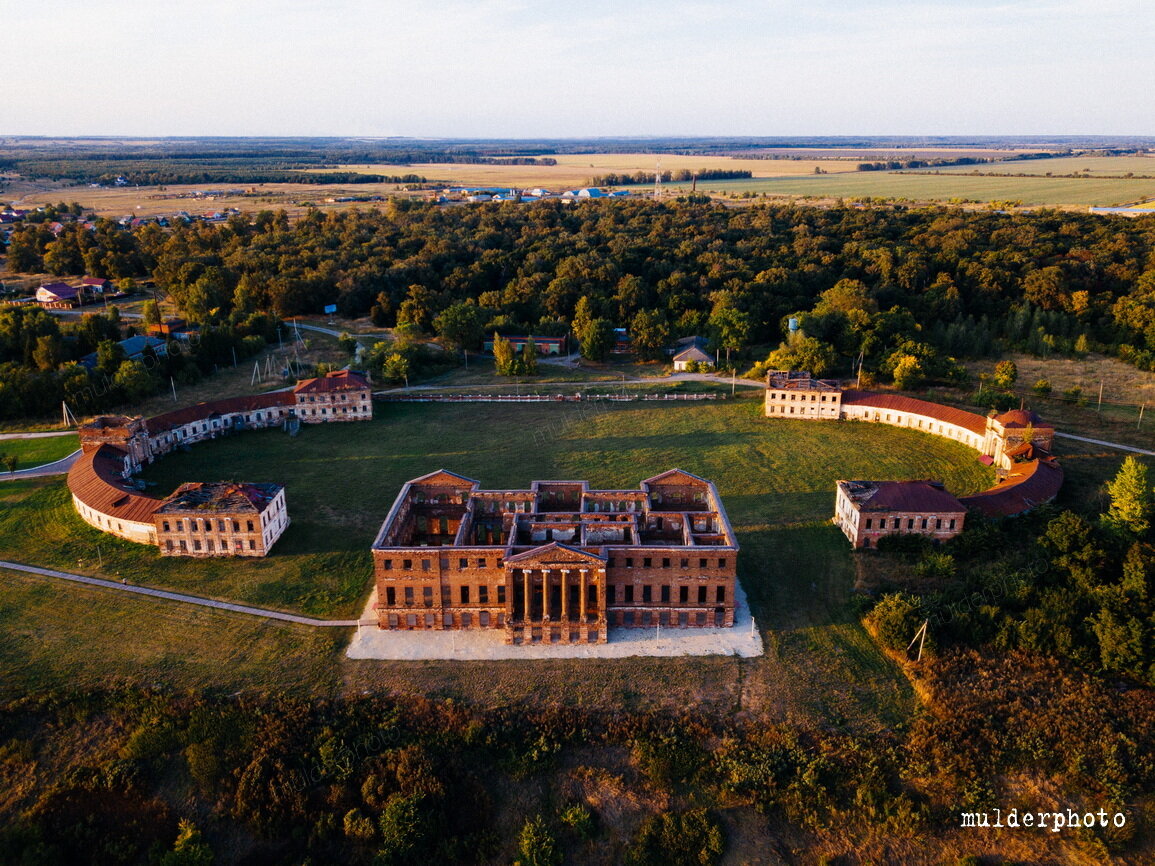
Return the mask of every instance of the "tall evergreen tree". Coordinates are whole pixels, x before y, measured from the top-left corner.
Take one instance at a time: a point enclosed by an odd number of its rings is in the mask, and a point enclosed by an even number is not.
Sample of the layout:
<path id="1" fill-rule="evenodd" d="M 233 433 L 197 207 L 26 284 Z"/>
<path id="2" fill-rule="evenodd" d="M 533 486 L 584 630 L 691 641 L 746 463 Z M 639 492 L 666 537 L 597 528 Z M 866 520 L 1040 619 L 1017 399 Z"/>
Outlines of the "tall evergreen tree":
<path id="1" fill-rule="evenodd" d="M 1146 534 L 1150 527 L 1153 502 L 1153 492 L 1146 466 L 1132 456 L 1127 456 L 1114 479 L 1106 484 L 1112 503 L 1102 520 L 1107 526 L 1121 533 L 1137 537 Z"/>

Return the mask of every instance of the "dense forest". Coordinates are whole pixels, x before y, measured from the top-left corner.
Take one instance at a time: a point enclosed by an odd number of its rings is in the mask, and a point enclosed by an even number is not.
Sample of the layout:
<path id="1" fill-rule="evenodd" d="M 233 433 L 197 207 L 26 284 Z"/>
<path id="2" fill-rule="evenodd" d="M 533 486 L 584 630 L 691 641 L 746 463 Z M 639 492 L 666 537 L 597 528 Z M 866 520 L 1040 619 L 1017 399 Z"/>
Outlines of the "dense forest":
<path id="1" fill-rule="evenodd" d="M 913 358 L 928 380 L 954 374 L 950 359 L 1015 348 L 1042 355 L 1099 349 L 1144 369 L 1155 369 L 1155 222 L 1046 211 L 1025 215 L 890 207 L 804 207 L 773 205 L 733 208 L 694 199 L 662 203 L 648 201 L 451 207 L 395 200 L 379 211 L 312 212 L 293 224 L 284 213 L 260 212 L 251 219 L 237 215 L 222 225 L 195 224 L 166 231 L 152 224 L 128 234 L 110 223 L 99 223 L 95 232 L 67 228 L 58 238 L 42 226 L 27 226 L 13 233 L 8 251 L 11 270 L 82 273 L 115 278 L 151 275 L 195 322 L 270 310 L 282 316 L 315 312 L 333 302 L 346 317 L 371 314 L 380 325 L 409 324 L 429 332 L 438 316 L 458 305 L 474 306 L 483 331 L 554 333 L 574 325 L 582 298 L 592 319 L 630 329 L 643 356 L 675 335 L 708 334 L 725 350 L 779 342 L 788 317 L 798 317 L 802 330 L 784 350 L 814 367 L 844 368 L 861 356 L 866 369 L 888 375 L 906 358 Z"/>

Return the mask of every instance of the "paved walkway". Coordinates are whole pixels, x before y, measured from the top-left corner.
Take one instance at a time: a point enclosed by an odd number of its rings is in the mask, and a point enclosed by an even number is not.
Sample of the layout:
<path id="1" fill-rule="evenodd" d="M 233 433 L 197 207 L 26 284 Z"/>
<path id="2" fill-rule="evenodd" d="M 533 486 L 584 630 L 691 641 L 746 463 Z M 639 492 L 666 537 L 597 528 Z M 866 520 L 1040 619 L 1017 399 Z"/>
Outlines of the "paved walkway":
<path id="1" fill-rule="evenodd" d="M 299 624 L 317 627 L 355 627 L 359 625 L 359 620 L 321 620 L 303 616 L 214 600 L 196 596 L 128 584 L 0 560 L 0 569 L 8 569 L 25 573 L 90 585 L 122 592 L 144 595 L 169 601 L 173 601 Z"/>
<path id="2" fill-rule="evenodd" d="M 0 481 L 26 478 L 45 477 L 66 474 L 74 463 L 80 456 L 82 452 L 78 449 L 65 457 L 53 462 L 11 472 L 0 472 Z"/>
<path id="3" fill-rule="evenodd" d="M 353 659 L 392 660 L 521 660 L 534 659 L 656 657 L 723 655 L 745 657 L 761 656 L 764 650 L 761 636 L 752 618 L 745 594 L 739 582 L 735 586 L 736 613 L 734 628 L 664 628 L 659 631 L 655 628 L 609 628 L 607 644 L 563 644 L 519 646 L 505 645 L 503 629 L 479 629 L 467 631 L 386 631 L 374 627 L 358 628 L 345 654 Z M 373 591 L 362 615 L 362 621 L 375 624 L 376 591 Z"/>
<path id="4" fill-rule="evenodd" d="M 1056 432 L 1055 436 L 1090 444 L 1098 445 L 1140 454 L 1148 456 L 1155 456 L 1155 451 L 1140 448 L 1133 446 L 1101 440 L 1094 439 L 1066 433 Z"/>
<path id="5" fill-rule="evenodd" d="M 0 440 L 9 439 L 26 439 L 43 438 L 76 435 L 76 430 L 68 430 L 64 431 L 42 432 L 32 432 L 0 433 Z"/>

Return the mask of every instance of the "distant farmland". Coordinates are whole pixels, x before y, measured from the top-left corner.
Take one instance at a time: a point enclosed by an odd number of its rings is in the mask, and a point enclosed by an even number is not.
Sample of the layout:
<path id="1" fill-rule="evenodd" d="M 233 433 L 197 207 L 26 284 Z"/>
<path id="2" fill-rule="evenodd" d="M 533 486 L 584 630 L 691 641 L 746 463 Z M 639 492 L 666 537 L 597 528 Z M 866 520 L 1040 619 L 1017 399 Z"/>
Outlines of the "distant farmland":
<path id="1" fill-rule="evenodd" d="M 997 177 L 968 175 L 961 170 L 947 172 L 940 174 L 920 174 L 904 172 L 860 172 L 802 177 L 758 178 L 730 181 L 714 181 L 699 185 L 699 191 L 733 194 L 749 193 L 786 196 L 806 196 L 818 198 L 874 198 L 919 201 L 948 201 L 955 200 L 984 202 L 1017 201 L 1027 206 L 1061 205 L 1082 206 L 1107 206 L 1128 204 L 1155 198 L 1155 179 L 1130 179 L 1103 177 L 1067 178 L 1036 176 Z M 979 168 L 988 171 L 1005 171 L 1009 166 L 994 164 Z M 669 184 L 669 189 L 689 189 L 689 184 Z M 1076 159 L 1069 162 L 1077 163 L 1089 161 Z M 1016 169 L 1025 163 L 1013 163 Z"/>

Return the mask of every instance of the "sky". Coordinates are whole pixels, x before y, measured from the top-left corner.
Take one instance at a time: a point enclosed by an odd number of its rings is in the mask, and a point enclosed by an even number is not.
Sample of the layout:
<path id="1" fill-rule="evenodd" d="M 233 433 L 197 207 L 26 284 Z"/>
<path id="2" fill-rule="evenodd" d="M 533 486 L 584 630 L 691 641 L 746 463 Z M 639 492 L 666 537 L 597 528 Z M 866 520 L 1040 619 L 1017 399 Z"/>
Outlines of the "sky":
<path id="1" fill-rule="evenodd" d="M 264 135 L 486 137 L 894 135 L 1154 135 L 1155 115 L 1148 95 L 1155 76 L 1155 4 L 1148 0 L 721 0 L 708 3 L 689 0 L 469 0 L 115 0 L 0 0 L 0 135 Z"/>

